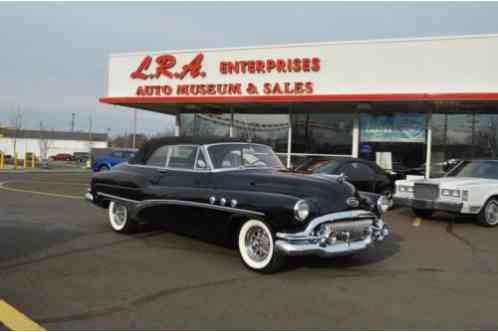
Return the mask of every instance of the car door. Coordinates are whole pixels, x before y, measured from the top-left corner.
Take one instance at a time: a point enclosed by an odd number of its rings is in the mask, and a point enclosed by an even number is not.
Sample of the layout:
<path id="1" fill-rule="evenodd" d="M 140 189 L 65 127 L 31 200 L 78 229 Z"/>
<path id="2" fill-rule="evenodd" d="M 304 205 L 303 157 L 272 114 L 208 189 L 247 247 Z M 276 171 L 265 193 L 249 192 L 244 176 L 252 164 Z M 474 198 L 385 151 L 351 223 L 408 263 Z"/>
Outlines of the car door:
<path id="1" fill-rule="evenodd" d="M 360 161 L 352 161 L 344 164 L 338 168 L 338 173 L 346 176 L 348 181 L 352 183 L 357 189 L 361 191 L 374 192 L 375 186 L 375 171 L 368 165 Z"/>

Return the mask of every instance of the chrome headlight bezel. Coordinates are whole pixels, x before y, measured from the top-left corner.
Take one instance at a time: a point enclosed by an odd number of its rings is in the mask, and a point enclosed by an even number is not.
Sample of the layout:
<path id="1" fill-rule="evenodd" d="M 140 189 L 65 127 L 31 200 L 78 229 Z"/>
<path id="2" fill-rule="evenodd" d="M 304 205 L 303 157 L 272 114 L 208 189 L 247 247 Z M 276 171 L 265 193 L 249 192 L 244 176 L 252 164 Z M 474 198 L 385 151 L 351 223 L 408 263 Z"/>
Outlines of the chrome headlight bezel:
<path id="1" fill-rule="evenodd" d="M 461 196 L 461 191 L 457 189 L 441 189 L 440 192 L 441 196 L 448 197 L 456 198 L 460 198 Z"/>
<path id="2" fill-rule="evenodd" d="M 414 192 L 414 187 L 412 186 L 402 185 L 398 185 L 397 188 L 398 192 L 402 193 L 406 193 L 413 194 Z"/>
<path id="3" fill-rule="evenodd" d="M 307 219 L 310 214 L 310 204 L 305 200 L 298 200 L 294 206 L 294 216 L 296 220 L 301 222 Z"/>

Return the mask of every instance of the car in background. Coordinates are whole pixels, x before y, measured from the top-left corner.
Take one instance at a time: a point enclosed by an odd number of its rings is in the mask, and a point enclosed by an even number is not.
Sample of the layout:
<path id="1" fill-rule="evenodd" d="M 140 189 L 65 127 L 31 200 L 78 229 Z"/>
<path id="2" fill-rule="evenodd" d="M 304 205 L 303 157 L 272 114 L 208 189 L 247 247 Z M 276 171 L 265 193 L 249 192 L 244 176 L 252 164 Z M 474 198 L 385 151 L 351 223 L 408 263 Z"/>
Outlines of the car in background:
<path id="1" fill-rule="evenodd" d="M 106 154 L 102 155 L 96 158 L 96 159 L 92 165 L 92 170 L 95 172 L 109 171 L 113 167 L 119 164 L 127 161 L 134 156 L 136 150 L 116 150 Z"/>
<path id="2" fill-rule="evenodd" d="M 72 155 L 68 153 L 59 153 L 55 155 L 50 157 L 51 160 L 56 161 L 71 161 L 72 159 Z"/>
<path id="3" fill-rule="evenodd" d="M 396 192 L 393 199 L 397 205 L 410 207 L 416 216 L 424 218 L 430 217 L 434 212 L 439 211 L 477 216 L 477 224 L 491 227 L 498 226 L 498 160 L 475 160 L 471 161 L 462 161 L 443 177 L 427 179 L 403 180 L 396 181 Z"/>
<path id="4" fill-rule="evenodd" d="M 316 158 L 311 157 L 305 160 L 293 170 L 297 172 L 315 174 L 344 175 L 347 181 L 351 183 L 360 191 L 379 194 L 390 198 L 394 192 L 394 181 L 398 179 L 397 175 L 384 170 L 376 164 L 370 161 L 349 157 L 338 157 Z"/>
<path id="5" fill-rule="evenodd" d="M 82 163 L 87 162 L 85 161 L 89 160 L 89 153 L 87 152 L 74 152 L 72 156 L 72 159 L 75 161 Z"/>

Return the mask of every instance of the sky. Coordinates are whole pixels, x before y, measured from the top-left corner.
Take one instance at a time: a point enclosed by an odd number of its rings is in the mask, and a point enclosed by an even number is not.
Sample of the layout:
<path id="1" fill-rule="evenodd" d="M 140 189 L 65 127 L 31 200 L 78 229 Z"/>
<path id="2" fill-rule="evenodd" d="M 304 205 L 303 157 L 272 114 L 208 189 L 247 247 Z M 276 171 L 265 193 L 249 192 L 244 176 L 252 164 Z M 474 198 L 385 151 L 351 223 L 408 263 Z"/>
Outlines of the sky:
<path id="1" fill-rule="evenodd" d="M 0 123 L 7 125 L 12 114 L 17 109 L 24 111 L 24 127 L 38 129 L 42 120 L 45 129 L 70 130 L 71 113 L 76 113 L 75 130 L 88 130 L 91 117 L 93 131 L 105 132 L 109 130 L 112 135 L 130 132 L 133 126 L 133 109 L 98 103 L 98 98 L 106 95 L 109 53 L 164 50 L 216 48 L 309 42 L 418 37 L 488 33 L 498 33 L 498 3 L 434 3 L 352 2 L 346 3 L 298 2 L 164 3 L 1 3 L 0 9 Z M 174 122 L 171 116 L 145 111 L 138 111 L 138 131 L 151 135 L 172 127 Z"/>

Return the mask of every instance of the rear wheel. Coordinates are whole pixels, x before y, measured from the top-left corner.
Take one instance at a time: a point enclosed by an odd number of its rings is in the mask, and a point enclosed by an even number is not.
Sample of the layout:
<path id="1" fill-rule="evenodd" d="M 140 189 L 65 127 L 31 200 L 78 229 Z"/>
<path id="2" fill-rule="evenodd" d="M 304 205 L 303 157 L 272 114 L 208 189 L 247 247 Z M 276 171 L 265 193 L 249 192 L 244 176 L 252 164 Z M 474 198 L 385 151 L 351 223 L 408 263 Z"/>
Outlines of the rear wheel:
<path id="1" fill-rule="evenodd" d="M 238 248 L 240 256 L 244 264 L 251 270 L 263 273 L 272 273 L 281 269 L 285 263 L 285 256 L 275 247 L 274 238 L 267 224 L 259 220 L 252 219 L 244 222 L 239 232 L 238 239 Z"/>
<path id="2" fill-rule="evenodd" d="M 486 203 L 479 214 L 477 219 L 479 224 L 485 226 L 490 227 L 494 227 L 498 226 L 498 198 L 490 198 Z"/>
<path id="3" fill-rule="evenodd" d="M 131 233 L 135 231 L 137 226 L 135 221 L 130 218 L 129 210 L 126 205 L 112 201 L 111 201 L 109 205 L 109 221 L 112 228 L 115 232 L 122 233 Z"/>
<path id="4" fill-rule="evenodd" d="M 432 216 L 434 212 L 433 210 L 420 209 L 414 208 L 412 210 L 415 215 L 416 216 L 422 218 L 428 218 Z"/>

